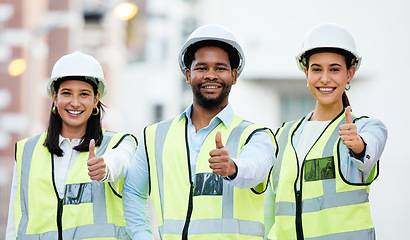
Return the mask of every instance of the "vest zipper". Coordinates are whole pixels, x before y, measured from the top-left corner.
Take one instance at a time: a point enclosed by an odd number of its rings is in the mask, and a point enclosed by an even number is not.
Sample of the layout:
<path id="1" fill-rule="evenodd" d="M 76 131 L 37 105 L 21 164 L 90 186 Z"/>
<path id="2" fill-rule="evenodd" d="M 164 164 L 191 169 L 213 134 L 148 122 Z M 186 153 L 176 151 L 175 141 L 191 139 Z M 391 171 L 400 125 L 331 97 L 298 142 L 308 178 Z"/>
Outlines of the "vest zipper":
<path id="1" fill-rule="evenodd" d="M 299 161 L 293 142 L 291 142 L 291 144 L 295 154 L 297 166 L 297 176 L 296 180 L 294 184 L 295 198 L 296 205 L 295 224 L 297 239 L 298 240 L 302 240 L 304 239 L 303 235 L 302 214 L 302 182 L 303 162 L 302 165 L 302 169 L 299 165 Z M 297 186 L 299 177 L 301 179 L 299 182 L 299 190 L 297 190 Z M 294 134 L 294 133 L 295 132 L 291 133 Z M 292 139 L 293 141 L 293 136 Z"/>
<path id="2" fill-rule="evenodd" d="M 54 163 L 54 159 L 53 154 L 51 154 L 52 172 L 52 178 L 54 190 L 57 198 L 58 203 L 57 210 L 57 220 L 56 218 L 57 223 L 58 235 L 58 240 L 62 240 L 63 239 L 62 230 L 62 218 L 63 208 L 64 198 L 60 199 L 59 196 L 56 186 L 55 181 Z"/>
<path id="3" fill-rule="evenodd" d="M 302 240 L 304 239 L 303 235 L 302 218 L 302 195 L 301 190 L 297 190 L 299 191 L 296 191 L 296 220 L 295 218 L 296 230 L 297 238 L 298 240 Z"/>
<path id="4" fill-rule="evenodd" d="M 186 219 L 182 233 L 182 240 L 187 240 L 188 238 L 188 231 L 191 218 L 193 209 L 193 195 L 194 185 L 192 179 L 191 167 L 190 160 L 190 152 L 189 148 L 187 130 L 188 125 L 188 121 L 186 118 L 185 127 L 185 138 L 187 154 L 188 165 L 190 188 L 189 199 L 187 212 Z"/>

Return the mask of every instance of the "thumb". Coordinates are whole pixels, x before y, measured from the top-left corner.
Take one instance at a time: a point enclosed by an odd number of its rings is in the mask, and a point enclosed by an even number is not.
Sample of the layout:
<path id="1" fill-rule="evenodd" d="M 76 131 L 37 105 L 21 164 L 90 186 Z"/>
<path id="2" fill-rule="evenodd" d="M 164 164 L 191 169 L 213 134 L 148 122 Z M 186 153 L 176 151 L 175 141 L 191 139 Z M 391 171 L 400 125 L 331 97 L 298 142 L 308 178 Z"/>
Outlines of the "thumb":
<path id="1" fill-rule="evenodd" d="M 351 112 L 351 108 L 349 105 L 347 108 L 346 106 L 345 115 L 345 123 L 352 123 Z"/>
<path id="2" fill-rule="evenodd" d="M 95 157 L 94 148 L 95 150 L 95 140 L 93 139 L 91 139 L 89 145 L 89 155 L 88 159 L 90 159 L 94 157 Z"/>
<path id="3" fill-rule="evenodd" d="M 216 148 L 219 149 L 220 149 L 224 147 L 222 143 L 221 136 L 221 132 L 218 131 L 216 134 L 215 140 L 216 144 Z"/>

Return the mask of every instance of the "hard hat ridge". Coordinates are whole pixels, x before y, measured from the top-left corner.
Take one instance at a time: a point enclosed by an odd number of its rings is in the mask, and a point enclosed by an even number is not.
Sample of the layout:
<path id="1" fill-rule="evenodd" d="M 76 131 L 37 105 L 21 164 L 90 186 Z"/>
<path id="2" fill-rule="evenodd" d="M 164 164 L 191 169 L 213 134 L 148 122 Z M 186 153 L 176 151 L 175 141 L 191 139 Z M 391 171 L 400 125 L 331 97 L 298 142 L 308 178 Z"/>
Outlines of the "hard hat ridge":
<path id="1" fill-rule="evenodd" d="M 100 94 L 100 99 L 103 99 L 106 95 L 108 91 L 108 85 L 105 80 L 102 68 L 98 61 L 93 57 L 89 55 L 76 51 L 76 52 L 62 56 L 55 64 L 52 71 L 51 77 L 48 83 L 47 88 L 47 92 L 50 98 L 54 89 L 54 83 L 60 79 L 65 79 L 78 80 L 85 79 L 97 85 L 97 89 Z"/>
<path id="2" fill-rule="evenodd" d="M 353 38 L 349 32 L 343 27 L 339 25 L 331 23 L 325 23 L 314 27 L 307 33 L 303 42 L 300 53 L 296 57 L 297 64 L 300 70 L 304 71 L 304 67 L 306 67 L 306 57 L 309 56 L 308 52 L 312 53 L 315 49 L 337 49 L 350 53 L 353 57 L 352 64 L 356 69 L 357 71 L 360 66 L 361 60 L 361 56 L 357 50 L 355 42 Z"/>
<path id="3" fill-rule="evenodd" d="M 245 58 L 242 49 L 234 36 L 231 31 L 222 26 L 215 24 L 207 24 L 209 25 L 204 25 L 198 28 L 192 32 L 186 41 L 181 49 L 179 56 L 179 64 L 181 72 L 185 74 L 186 69 L 190 68 L 186 65 L 185 60 L 185 55 L 189 47 L 200 42 L 205 41 L 218 41 L 229 45 L 234 48 L 237 53 L 239 58 L 239 62 L 237 67 L 238 77 L 243 69 L 245 62 Z"/>

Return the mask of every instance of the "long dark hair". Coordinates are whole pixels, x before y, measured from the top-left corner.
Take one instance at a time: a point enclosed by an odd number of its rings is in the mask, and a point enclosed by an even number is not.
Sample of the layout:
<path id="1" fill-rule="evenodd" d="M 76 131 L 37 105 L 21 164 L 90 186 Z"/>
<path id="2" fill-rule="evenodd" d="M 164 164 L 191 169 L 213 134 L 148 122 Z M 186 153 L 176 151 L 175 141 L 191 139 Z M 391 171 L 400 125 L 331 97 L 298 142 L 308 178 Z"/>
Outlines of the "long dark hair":
<path id="1" fill-rule="evenodd" d="M 96 104 L 99 111 L 97 115 L 91 114 L 88 120 L 85 134 L 84 134 L 79 145 L 73 148 L 74 149 L 81 152 L 85 152 L 89 151 L 89 143 L 91 139 L 95 139 L 97 146 L 101 145 L 102 139 L 102 127 L 101 122 L 102 116 L 102 112 L 104 112 L 104 105 L 100 101 Z M 53 103 L 51 108 L 47 133 L 47 136 L 43 145 L 48 148 L 49 152 L 58 156 L 63 156 L 63 150 L 59 146 L 59 136 L 61 132 L 62 128 L 62 118 L 55 108 L 56 114 L 53 113 L 54 103 Z M 94 94 L 98 94 L 98 90 L 96 84 L 93 82 L 84 78 L 80 78 L 76 77 L 75 80 L 79 80 L 84 81 L 88 83 L 92 86 L 94 90 Z M 59 87 L 62 82 L 71 78 L 67 77 L 62 79 L 59 79 L 55 82 L 54 87 L 55 91 L 58 92 Z"/>
<path id="2" fill-rule="evenodd" d="M 352 67 L 356 60 L 356 57 L 351 53 L 345 50 L 337 48 L 316 48 L 306 52 L 303 57 L 306 61 L 306 67 L 308 70 L 309 66 L 309 60 L 311 56 L 318 53 L 329 52 L 338 54 L 344 56 L 347 69 L 348 71 Z M 346 91 L 344 91 L 342 95 L 342 99 L 343 107 L 345 108 L 350 105 L 350 103 L 346 93 Z"/>

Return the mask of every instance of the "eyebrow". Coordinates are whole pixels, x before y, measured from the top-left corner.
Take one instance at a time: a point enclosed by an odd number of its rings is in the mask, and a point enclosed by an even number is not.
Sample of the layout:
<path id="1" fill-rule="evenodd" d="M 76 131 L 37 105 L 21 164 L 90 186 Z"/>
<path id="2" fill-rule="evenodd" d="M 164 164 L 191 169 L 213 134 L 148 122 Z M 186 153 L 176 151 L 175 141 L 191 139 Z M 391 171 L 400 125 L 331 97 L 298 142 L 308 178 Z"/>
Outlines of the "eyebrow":
<path id="1" fill-rule="evenodd" d="M 208 65 L 208 64 L 203 62 L 199 62 L 194 65 L 195 66 L 201 66 Z M 217 63 L 214 65 L 221 66 L 226 66 L 227 68 L 228 64 L 224 63 L 220 62 L 222 63 L 217 62 L 219 63 Z"/>
<path id="2" fill-rule="evenodd" d="M 72 91 L 72 89 L 68 88 L 61 88 L 60 91 Z M 87 91 L 88 92 L 93 92 L 89 89 L 80 89 L 81 92 Z"/>
<path id="3" fill-rule="evenodd" d="M 319 64 L 314 63 L 309 66 L 311 67 L 316 67 L 314 66 L 318 67 L 321 67 L 321 65 Z M 342 67 L 343 66 L 337 63 L 334 63 L 329 65 L 332 67 L 334 66 L 338 66 Z"/>

